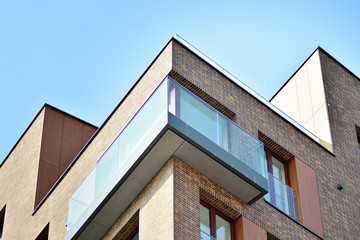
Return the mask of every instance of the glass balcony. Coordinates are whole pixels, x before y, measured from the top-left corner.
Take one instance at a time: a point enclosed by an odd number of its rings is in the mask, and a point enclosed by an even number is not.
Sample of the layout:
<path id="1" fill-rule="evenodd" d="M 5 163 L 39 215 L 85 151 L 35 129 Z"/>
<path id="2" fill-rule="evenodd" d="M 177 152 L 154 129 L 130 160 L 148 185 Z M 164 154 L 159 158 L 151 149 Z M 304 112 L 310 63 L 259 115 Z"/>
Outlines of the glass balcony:
<path id="1" fill-rule="evenodd" d="M 99 206 L 101 202 L 123 176 L 128 172 L 135 162 L 164 127 L 166 125 L 167 105 L 166 98 L 167 88 L 166 84 L 162 84 L 146 103 L 133 118 L 98 161 L 95 167 L 72 195 L 69 201 L 68 221 L 67 224 L 68 231 L 71 231 L 76 223 L 82 224 L 92 213 L 95 207 Z M 84 219 L 79 219 L 84 215 Z M 77 229 L 79 226 L 75 226 Z"/>
<path id="2" fill-rule="evenodd" d="M 100 158 L 96 165 L 80 185 L 74 192 L 69 200 L 68 218 L 66 239 L 70 239 L 79 234 L 84 235 L 83 239 L 97 239 L 93 232 L 87 236 L 83 231 L 89 223 L 96 224 L 91 228 L 104 232 L 109 227 L 113 220 L 109 220 L 110 216 L 116 218 L 127 205 L 133 200 L 160 169 L 170 156 L 178 154 L 181 158 L 194 166 L 220 185 L 234 192 L 244 193 L 244 202 L 254 201 L 262 197 L 267 191 L 266 171 L 263 144 L 251 136 L 233 122 L 180 85 L 167 77 L 159 86 Z M 115 210 L 106 210 L 104 215 L 100 214 L 110 201 L 115 196 L 122 206 Z M 99 215 L 101 220 L 91 221 Z M 191 154 L 183 149 L 191 149 Z M 216 164 L 209 164 L 216 159 Z M 192 154 L 199 156 L 196 160 Z"/>
<path id="3" fill-rule="evenodd" d="M 169 85 L 169 112 L 177 117 L 193 128 L 223 149 L 248 166 L 266 178 L 266 168 L 263 151 L 264 151 L 263 144 L 258 140 L 254 138 L 244 130 L 222 114 L 182 86 L 175 82 L 170 80 Z"/>
<path id="4" fill-rule="evenodd" d="M 295 199 L 295 194 L 293 189 L 292 188 L 275 177 L 270 173 L 268 173 L 269 192 L 268 194 L 264 196 L 265 200 L 267 201 L 275 207 L 292 218 L 296 220 Z"/>
<path id="5" fill-rule="evenodd" d="M 203 240 L 215 240 L 217 239 L 213 237 L 203 231 L 200 231 L 200 239 Z"/>

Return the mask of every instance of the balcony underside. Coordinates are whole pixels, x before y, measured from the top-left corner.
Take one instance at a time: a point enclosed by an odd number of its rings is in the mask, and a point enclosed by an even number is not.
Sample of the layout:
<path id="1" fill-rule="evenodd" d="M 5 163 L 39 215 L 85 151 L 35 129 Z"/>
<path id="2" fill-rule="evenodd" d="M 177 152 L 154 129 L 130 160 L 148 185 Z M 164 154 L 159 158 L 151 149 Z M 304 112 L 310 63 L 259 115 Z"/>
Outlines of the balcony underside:
<path id="1" fill-rule="evenodd" d="M 82 226 L 76 226 L 77 232 L 73 234 L 72 239 L 100 239 L 119 216 L 164 165 L 171 156 L 175 155 L 209 178 L 217 184 L 231 192 L 245 202 L 251 204 L 267 193 L 268 189 L 267 179 L 234 157 L 230 154 L 179 119 L 171 114 L 169 114 L 168 123 L 151 144 L 130 169 L 112 189 L 112 190 L 101 203 L 96 206 L 91 206 L 85 215 Z"/>

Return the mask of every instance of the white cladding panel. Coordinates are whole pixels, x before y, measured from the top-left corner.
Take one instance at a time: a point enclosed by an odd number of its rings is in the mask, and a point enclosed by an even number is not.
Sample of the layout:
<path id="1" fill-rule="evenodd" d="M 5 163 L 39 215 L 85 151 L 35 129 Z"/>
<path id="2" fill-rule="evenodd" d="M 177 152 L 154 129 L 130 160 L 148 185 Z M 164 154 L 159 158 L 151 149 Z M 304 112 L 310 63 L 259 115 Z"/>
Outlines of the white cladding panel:
<path id="1" fill-rule="evenodd" d="M 332 151 L 332 142 L 329 121 L 327 110 L 327 106 L 322 75 L 320 61 L 319 53 L 317 50 L 304 64 L 277 94 L 270 102 L 278 108 L 320 139 L 321 139 L 320 143 L 329 150 Z"/>

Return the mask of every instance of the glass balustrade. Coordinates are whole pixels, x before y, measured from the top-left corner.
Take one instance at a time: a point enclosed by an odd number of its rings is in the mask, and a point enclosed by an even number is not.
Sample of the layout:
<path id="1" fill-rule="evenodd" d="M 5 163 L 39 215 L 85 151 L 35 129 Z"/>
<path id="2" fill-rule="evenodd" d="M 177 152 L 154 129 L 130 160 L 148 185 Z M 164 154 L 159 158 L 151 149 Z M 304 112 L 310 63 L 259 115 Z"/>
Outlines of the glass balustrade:
<path id="1" fill-rule="evenodd" d="M 92 212 L 86 214 L 86 211 L 95 209 L 95 207 L 89 209 L 89 206 L 98 206 L 101 202 L 117 183 L 128 171 L 166 124 L 167 117 L 167 105 L 166 100 L 167 92 L 167 88 L 166 84 L 162 84 L 153 94 L 133 118 L 130 122 L 117 138 L 111 145 L 98 161 L 95 167 L 89 174 L 70 198 L 69 203 L 68 221 L 67 226 L 69 230 L 78 220 L 84 213 L 88 217 Z"/>
<path id="2" fill-rule="evenodd" d="M 267 200 L 267 201 L 280 210 L 291 217 L 291 218 L 296 219 L 295 202 L 295 194 L 293 189 L 289 186 L 273 176 L 271 173 L 268 173 L 269 193 L 263 197 Z"/>
<path id="3" fill-rule="evenodd" d="M 168 114 L 172 114 L 196 130 L 201 134 L 238 159 L 266 178 L 264 151 L 262 143 L 251 136 L 241 128 L 205 102 L 169 78 L 166 78 L 163 82 L 144 104 L 141 108 L 98 161 L 96 165 L 72 195 L 69 201 L 68 221 L 67 226 L 69 232 L 74 225 L 78 225 L 75 229 L 80 227 L 102 201 L 131 168 L 140 156 L 158 135 L 166 126 L 168 122 Z"/>
<path id="4" fill-rule="evenodd" d="M 265 177 L 266 177 L 266 162 L 264 156 L 264 152 L 263 144 L 258 140 L 254 138 L 244 130 L 204 101 L 174 81 L 171 81 L 169 87 L 169 112 L 176 116 L 203 135 L 242 162 Z"/>
<path id="5" fill-rule="evenodd" d="M 203 231 L 200 231 L 200 239 L 203 240 L 215 240 L 217 239 L 208 234 Z"/>

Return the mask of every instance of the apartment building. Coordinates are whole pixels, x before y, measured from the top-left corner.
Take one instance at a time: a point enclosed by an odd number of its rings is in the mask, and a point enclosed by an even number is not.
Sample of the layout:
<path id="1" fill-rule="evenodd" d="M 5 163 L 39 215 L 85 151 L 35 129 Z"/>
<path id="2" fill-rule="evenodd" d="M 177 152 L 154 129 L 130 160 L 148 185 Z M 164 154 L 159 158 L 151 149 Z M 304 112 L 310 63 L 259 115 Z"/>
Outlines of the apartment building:
<path id="1" fill-rule="evenodd" d="M 285 239 L 360 239 L 360 79 L 321 48 L 317 48 L 269 102 L 250 89 L 180 37 L 174 37 L 165 46 L 128 93 L 99 128 L 51 106 L 44 105 L 3 162 L 0 169 L 0 239 L 120 239 L 124 240 L 139 239 L 270 240 Z"/>

